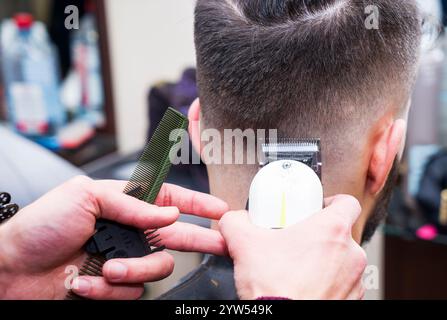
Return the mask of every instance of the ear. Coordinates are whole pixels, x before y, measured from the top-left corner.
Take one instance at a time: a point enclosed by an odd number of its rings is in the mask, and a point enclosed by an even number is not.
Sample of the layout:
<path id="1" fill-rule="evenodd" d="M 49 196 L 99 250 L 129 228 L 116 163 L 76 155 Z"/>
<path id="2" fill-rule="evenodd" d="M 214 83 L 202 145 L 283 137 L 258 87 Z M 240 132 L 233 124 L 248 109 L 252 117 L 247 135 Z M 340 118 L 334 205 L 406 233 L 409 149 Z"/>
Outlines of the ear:
<path id="1" fill-rule="evenodd" d="M 195 150 L 198 154 L 201 154 L 201 145 L 200 140 L 201 142 L 200 135 L 201 137 L 200 120 L 200 114 L 201 112 L 200 101 L 198 97 L 191 105 L 189 109 L 188 114 L 189 125 L 188 129 L 191 142 Z"/>
<path id="2" fill-rule="evenodd" d="M 374 196 L 381 192 L 386 182 L 396 157 L 401 157 L 404 145 L 406 132 L 406 120 L 398 119 L 390 125 L 385 126 L 383 130 L 377 136 L 373 144 L 374 144 L 368 170 L 367 190 Z"/>

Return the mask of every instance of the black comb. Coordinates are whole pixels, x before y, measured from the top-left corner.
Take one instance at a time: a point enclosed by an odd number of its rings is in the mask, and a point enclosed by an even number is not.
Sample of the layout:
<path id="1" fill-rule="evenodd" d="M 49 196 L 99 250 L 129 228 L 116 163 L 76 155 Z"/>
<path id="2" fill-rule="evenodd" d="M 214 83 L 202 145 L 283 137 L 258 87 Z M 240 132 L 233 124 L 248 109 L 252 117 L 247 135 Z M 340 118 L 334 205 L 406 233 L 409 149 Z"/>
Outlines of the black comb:
<path id="1" fill-rule="evenodd" d="M 166 112 L 149 142 L 143 151 L 137 166 L 124 190 L 126 194 L 148 203 L 154 203 L 171 166 L 171 156 L 176 155 L 181 147 L 182 138 L 188 126 L 188 118 L 170 107 Z M 96 223 L 96 233 L 87 243 L 85 248 L 89 256 L 80 271 L 79 275 L 87 275 L 102 276 L 102 265 L 109 259 L 142 257 L 164 249 L 156 230 L 143 231 L 111 221 L 100 218 Z M 78 297 L 69 291 L 67 298 L 72 299 Z"/>

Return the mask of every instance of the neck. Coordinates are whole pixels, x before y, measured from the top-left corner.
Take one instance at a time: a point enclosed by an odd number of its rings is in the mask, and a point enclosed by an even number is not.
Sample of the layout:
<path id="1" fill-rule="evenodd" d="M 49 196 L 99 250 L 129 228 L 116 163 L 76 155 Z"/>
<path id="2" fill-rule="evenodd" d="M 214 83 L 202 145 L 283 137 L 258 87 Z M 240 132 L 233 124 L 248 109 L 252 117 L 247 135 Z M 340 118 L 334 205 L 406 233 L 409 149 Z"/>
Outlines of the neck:
<path id="1" fill-rule="evenodd" d="M 211 194 L 227 202 L 231 210 L 240 210 L 245 209 L 248 198 L 250 184 L 257 171 L 257 166 L 241 165 L 222 165 L 218 167 L 208 166 L 208 172 L 210 184 L 210 190 Z"/>
<path id="2" fill-rule="evenodd" d="M 210 164 L 207 168 L 209 178 L 210 190 L 211 194 L 227 202 L 229 206 L 230 210 L 241 210 L 245 209 L 248 198 L 250 184 L 257 171 L 257 166 L 237 165 L 229 165 L 211 166 Z M 213 221 L 211 228 L 213 229 L 217 229 L 217 221 Z"/>

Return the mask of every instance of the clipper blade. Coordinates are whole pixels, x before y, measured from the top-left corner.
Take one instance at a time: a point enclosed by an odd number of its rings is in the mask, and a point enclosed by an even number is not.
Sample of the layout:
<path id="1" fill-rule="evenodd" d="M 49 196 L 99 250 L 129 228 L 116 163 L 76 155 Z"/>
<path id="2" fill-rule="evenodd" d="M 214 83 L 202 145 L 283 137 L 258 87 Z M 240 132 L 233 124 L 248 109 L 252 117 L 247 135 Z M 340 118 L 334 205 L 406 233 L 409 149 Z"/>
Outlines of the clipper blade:
<path id="1" fill-rule="evenodd" d="M 275 139 L 271 140 L 267 140 L 261 141 L 261 149 L 260 160 L 259 162 L 261 167 L 266 165 L 271 162 L 279 160 L 293 160 L 301 162 L 312 168 L 321 180 L 322 167 L 320 139 Z"/>

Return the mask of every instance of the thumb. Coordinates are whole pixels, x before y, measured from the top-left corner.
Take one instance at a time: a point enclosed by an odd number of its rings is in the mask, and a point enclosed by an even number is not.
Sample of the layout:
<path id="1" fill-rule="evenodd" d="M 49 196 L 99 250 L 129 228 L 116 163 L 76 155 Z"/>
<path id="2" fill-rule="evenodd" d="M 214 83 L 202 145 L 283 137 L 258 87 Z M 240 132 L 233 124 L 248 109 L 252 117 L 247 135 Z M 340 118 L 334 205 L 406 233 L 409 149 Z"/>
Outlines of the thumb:
<path id="1" fill-rule="evenodd" d="M 219 229 L 226 242 L 227 246 L 230 251 L 234 244 L 241 243 L 242 238 L 246 237 L 247 233 L 253 226 L 250 221 L 248 216 L 248 212 L 244 210 L 239 211 L 231 211 L 227 213 L 223 216 L 219 222 Z"/>
<path id="2" fill-rule="evenodd" d="M 130 196 L 114 188 L 117 184 L 115 182 L 101 181 L 99 182 L 93 182 L 90 191 L 94 198 L 98 208 L 98 212 L 95 212 L 96 218 L 102 218 L 118 222 L 127 225 L 136 227 L 142 229 L 150 229 L 163 227 L 172 224 L 178 219 L 179 213 L 179 209 L 173 206 L 167 207 L 161 207 L 150 204 Z"/>
<path id="3" fill-rule="evenodd" d="M 325 199 L 325 203 L 326 207 L 319 214 L 328 214 L 337 215 L 344 220 L 347 225 L 352 226 L 357 220 L 360 214 L 362 209 L 359 202 L 355 197 L 348 195 L 337 195 L 330 198 Z"/>

